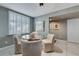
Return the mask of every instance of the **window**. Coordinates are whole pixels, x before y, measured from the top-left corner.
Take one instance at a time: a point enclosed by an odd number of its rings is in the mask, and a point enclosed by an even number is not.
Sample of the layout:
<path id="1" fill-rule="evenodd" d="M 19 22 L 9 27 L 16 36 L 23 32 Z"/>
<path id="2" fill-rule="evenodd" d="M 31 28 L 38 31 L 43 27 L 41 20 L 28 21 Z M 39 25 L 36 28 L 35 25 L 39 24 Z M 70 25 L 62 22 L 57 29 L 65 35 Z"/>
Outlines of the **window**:
<path id="1" fill-rule="evenodd" d="M 14 28 L 16 23 L 14 23 L 14 21 L 15 17 L 13 12 L 9 12 L 9 34 L 13 34 L 15 29 Z"/>
<path id="2" fill-rule="evenodd" d="M 39 32 L 43 32 L 43 21 L 36 21 L 36 31 Z"/>
<path id="3" fill-rule="evenodd" d="M 21 15 L 19 14 L 17 14 L 16 20 L 17 18 L 16 23 L 16 34 L 21 34 Z"/>
<path id="4" fill-rule="evenodd" d="M 9 32 L 10 36 L 12 34 L 20 34 L 29 33 L 30 31 L 30 17 L 25 16 L 18 13 L 14 13 L 16 12 L 9 11 Z"/>
<path id="5" fill-rule="evenodd" d="M 30 18 L 26 17 L 27 16 L 22 16 L 22 33 L 29 33 L 30 31 Z"/>

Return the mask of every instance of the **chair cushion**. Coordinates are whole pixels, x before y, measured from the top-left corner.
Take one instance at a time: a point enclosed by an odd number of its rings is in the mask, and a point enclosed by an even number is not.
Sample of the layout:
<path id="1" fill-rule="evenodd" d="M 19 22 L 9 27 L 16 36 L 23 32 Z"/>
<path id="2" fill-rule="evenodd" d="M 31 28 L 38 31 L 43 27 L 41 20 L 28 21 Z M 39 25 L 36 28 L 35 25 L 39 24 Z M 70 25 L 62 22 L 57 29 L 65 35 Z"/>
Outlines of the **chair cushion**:
<path id="1" fill-rule="evenodd" d="M 48 42 L 52 42 L 54 35 L 55 34 L 48 34 L 47 39 Z"/>
<path id="2" fill-rule="evenodd" d="M 54 34 L 48 34 L 47 37 L 47 39 L 52 40 L 54 36 Z"/>

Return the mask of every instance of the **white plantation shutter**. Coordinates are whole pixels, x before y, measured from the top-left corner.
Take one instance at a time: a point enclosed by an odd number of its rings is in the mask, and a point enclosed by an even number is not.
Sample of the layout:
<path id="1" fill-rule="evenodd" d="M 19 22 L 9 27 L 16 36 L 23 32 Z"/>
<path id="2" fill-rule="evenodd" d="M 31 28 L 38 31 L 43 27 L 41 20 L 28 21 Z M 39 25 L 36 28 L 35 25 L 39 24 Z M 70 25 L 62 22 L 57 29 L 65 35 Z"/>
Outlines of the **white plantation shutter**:
<path id="1" fill-rule="evenodd" d="M 22 15 L 21 14 L 10 11 L 9 12 L 9 32 L 10 36 L 12 34 L 18 34 L 29 33 L 30 31 L 30 17 Z"/>

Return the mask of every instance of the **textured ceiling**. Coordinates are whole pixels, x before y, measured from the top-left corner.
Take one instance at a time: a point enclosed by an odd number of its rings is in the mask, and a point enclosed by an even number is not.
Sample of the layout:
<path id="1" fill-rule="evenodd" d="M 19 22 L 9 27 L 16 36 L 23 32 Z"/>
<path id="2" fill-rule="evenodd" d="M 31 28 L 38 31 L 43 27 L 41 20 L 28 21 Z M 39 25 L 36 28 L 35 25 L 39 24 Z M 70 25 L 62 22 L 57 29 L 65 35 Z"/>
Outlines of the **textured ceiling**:
<path id="1" fill-rule="evenodd" d="M 33 17 L 37 17 L 43 15 L 53 12 L 63 9 L 64 9 L 78 5 L 79 5 L 79 4 L 71 3 L 45 3 L 43 4 L 45 5 L 40 7 L 38 3 L 9 3 L 5 4 L 7 3 L 3 3 L 1 4 L 0 2 L 0 5 L 13 10 L 17 11 L 22 13 Z"/>

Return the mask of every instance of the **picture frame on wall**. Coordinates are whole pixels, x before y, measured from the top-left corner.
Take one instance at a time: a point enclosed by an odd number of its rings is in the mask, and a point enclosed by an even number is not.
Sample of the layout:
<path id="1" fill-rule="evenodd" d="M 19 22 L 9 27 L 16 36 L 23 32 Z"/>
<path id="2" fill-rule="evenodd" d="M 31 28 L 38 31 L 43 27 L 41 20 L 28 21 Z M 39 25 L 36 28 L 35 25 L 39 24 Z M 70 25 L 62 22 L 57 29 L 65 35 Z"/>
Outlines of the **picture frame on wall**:
<path id="1" fill-rule="evenodd" d="M 53 29 L 55 30 L 59 30 L 59 26 L 60 28 L 59 23 L 53 23 Z"/>
<path id="2" fill-rule="evenodd" d="M 50 30 L 59 30 L 60 26 L 59 23 L 55 22 L 51 22 L 49 28 L 50 26 Z"/>

